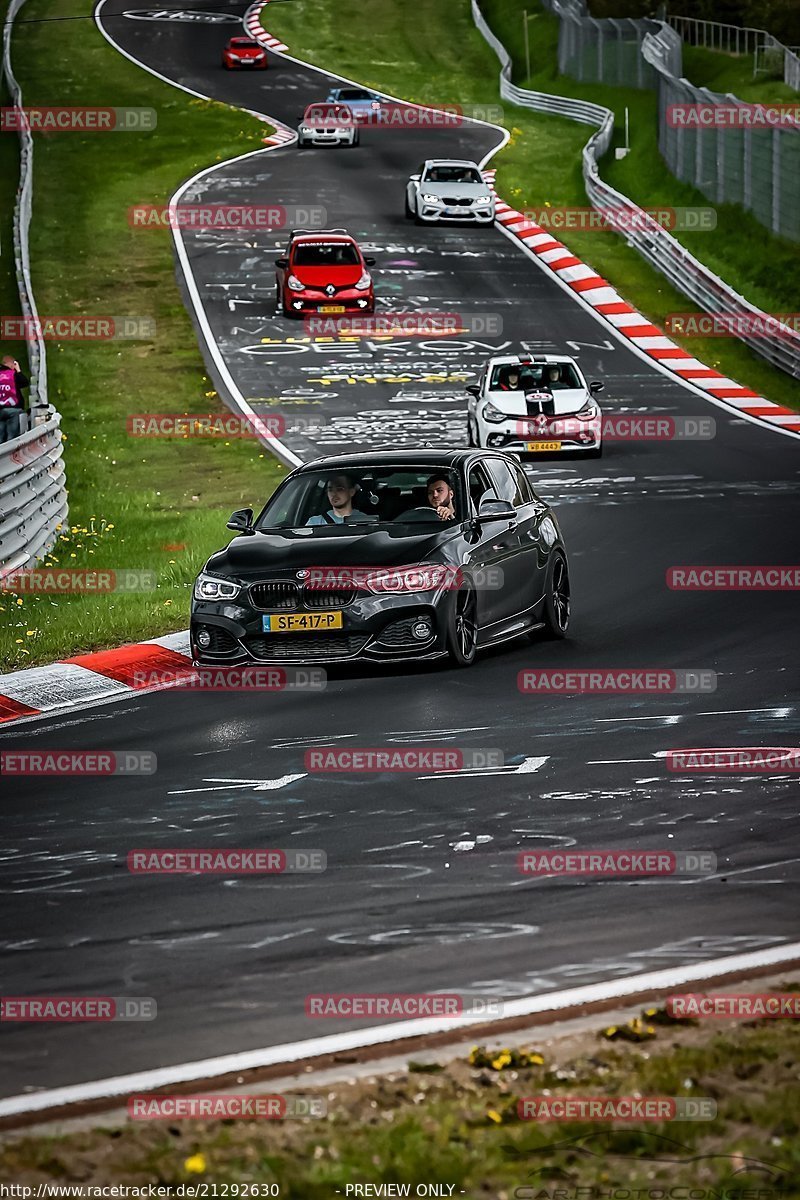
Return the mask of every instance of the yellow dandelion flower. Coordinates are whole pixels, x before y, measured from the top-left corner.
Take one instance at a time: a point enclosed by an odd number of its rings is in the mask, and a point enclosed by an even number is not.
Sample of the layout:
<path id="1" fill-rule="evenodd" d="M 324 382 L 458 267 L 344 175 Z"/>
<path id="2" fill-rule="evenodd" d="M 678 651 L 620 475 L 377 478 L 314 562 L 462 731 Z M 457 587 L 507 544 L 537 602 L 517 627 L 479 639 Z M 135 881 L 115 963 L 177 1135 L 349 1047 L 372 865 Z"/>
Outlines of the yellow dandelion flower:
<path id="1" fill-rule="evenodd" d="M 205 1156 L 200 1153 L 188 1157 L 184 1162 L 184 1169 L 190 1173 L 202 1173 L 206 1171 L 207 1167 Z"/>
<path id="2" fill-rule="evenodd" d="M 492 1121 L 498 1124 L 502 1123 L 502 1118 L 500 1114 L 495 1110 L 488 1110 L 486 1116 Z"/>

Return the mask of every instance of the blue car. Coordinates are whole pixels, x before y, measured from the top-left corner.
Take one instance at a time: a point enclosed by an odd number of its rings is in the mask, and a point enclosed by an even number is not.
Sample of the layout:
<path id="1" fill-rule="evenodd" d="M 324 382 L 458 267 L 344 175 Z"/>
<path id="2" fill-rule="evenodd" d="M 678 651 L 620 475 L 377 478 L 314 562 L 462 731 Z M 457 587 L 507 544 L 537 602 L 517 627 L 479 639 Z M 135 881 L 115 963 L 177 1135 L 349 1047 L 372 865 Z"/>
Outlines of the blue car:
<path id="1" fill-rule="evenodd" d="M 350 110 L 355 120 L 360 123 L 379 123 L 383 120 L 382 103 L 381 98 L 373 92 L 359 87 L 342 87 L 331 89 L 327 97 L 327 102 L 345 104 Z"/>

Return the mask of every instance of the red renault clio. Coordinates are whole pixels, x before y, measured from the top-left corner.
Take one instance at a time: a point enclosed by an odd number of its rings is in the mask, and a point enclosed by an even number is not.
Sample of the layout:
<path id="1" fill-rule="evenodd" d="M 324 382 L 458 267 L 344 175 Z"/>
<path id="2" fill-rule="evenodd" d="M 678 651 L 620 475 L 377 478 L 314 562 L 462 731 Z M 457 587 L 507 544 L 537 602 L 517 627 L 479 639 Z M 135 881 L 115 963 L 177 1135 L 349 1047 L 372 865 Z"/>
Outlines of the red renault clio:
<path id="1" fill-rule="evenodd" d="M 364 256 L 354 238 L 343 229 L 315 231 L 297 230 L 292 232 L 285 254 L 276 260 L 276 304 L 286 317 L 316 314 L 374 313 L 374 294 L 372 278 L 367 268 L 375 264 L 374 258 Z"/>

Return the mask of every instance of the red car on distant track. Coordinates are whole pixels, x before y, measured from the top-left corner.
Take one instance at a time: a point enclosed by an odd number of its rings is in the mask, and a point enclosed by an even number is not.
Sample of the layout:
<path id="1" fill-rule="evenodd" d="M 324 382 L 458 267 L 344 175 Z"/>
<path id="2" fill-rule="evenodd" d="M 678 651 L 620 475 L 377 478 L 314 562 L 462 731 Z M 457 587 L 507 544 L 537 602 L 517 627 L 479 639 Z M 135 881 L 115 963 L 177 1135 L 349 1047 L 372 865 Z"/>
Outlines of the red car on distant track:
<path id="1" fill-rule="evenodd" d="M 246 36 L 235 36 L 230 39 L 222 54 L 222 64 L 224 68 L 232 70 L 237 69 L 267 69 L 268 65 L 266 50 L 258 42 Z"/>
<path id="2" fill-rule="evenodd" d="M 374 285 L 368 267 L 374 265 L 374 258 L 364 256 L 354 238 L 343 229 L 317 231 L 299 230 L 292 231 L 285 254 L 276 260 L 276 303 L 285 316 L 305 316 L 315 314 L 374 313 Z"/>

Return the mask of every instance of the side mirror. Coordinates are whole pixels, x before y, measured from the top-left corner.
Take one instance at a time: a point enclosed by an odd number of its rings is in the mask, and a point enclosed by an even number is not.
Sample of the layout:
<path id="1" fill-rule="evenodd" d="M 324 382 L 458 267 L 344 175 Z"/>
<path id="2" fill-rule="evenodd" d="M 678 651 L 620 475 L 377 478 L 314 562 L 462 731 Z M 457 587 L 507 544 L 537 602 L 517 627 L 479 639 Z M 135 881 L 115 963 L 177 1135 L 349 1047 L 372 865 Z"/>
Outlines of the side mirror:
<path id="1" fill-rule="evenodd" d="M 418 181 L 422 178 L 420 174 L 412 174 L 410 177 L 410 181 Z"/>
<path id="2" fill-rule="evenodd" d="M 477 384 L 469 384 L 465 386 L 465 391 L 470 395 L 476 397 L 480 397 L 480 386 Z"/>
<path id="3" fill-rule="evenodd" d="M 233 513 L 227 523 L 227 528 L 243 534 L 252 535 L 256 532 L 253 527 L 253 511 L 250 507 L 245 509 L 237 510 Z"/>
<path id="4" fill-rule="evenodd" d="M 594 395 L 604 390 L 604 383 L 598 381 L 594 381 L 590 383 L 589 390 L 592 395 Z"/>
<path id="5" fill-rule="evenodd" d="M 366 265 L 371 266 L 375 265 L 376 259 L 370 256 L 365 256 L 364 261 Z"/>
<path id="6" fill-rule="evenodd" d="M 479 508 L 478 517 L 481 522 L 512 521 L 517 517 L 517 509 L 510 501 L 494 499 L 484 499 L 481 503 Z"/>
<path id="7" fill-rule="evenodd" d="M 289 262 L 288 257 L 281 257 L 275 260 L 275 264 L 278 268 L 283 269 L 288 268 Z"/>

